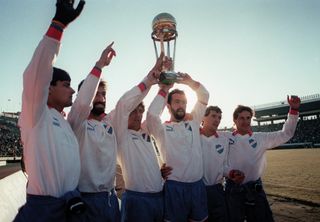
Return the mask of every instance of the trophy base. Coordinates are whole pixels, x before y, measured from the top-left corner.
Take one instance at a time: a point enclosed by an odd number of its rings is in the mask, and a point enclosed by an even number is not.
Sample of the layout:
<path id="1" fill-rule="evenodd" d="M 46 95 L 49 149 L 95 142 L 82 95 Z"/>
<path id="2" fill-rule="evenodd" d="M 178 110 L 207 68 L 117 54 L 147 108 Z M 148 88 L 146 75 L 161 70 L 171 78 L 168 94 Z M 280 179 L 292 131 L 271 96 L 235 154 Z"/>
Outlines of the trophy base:
<path id="1" fill-rule="evenodd" d="M 181 80 L 181 79 L 178 73 L 177 73 L 173 71 L 164 71 L 166 72 L 161 72 L 160 76 L 159 77 L 159 81 L 164 84 L 169 85 L 174 83 L 180 80 Z"/>

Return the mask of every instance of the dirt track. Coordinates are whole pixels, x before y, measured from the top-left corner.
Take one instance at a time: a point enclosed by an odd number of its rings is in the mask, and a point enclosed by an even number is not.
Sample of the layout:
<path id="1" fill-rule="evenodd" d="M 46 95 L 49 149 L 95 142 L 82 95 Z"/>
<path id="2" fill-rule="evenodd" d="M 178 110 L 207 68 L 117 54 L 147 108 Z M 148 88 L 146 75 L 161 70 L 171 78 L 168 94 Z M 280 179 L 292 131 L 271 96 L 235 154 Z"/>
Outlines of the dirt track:
<path id="1" fill-rule="evenodd" d="M 320 208 L 319 206 L 315 206 L 311 204 L 304 204 L 297 201 L 291 200 L 283 197 L 269 196 L 268 195 L 268 199 L 271 206 L 271 208 L 273 212 L 275 221 L 278 222 L 319 222 L 320 220 Z"/>

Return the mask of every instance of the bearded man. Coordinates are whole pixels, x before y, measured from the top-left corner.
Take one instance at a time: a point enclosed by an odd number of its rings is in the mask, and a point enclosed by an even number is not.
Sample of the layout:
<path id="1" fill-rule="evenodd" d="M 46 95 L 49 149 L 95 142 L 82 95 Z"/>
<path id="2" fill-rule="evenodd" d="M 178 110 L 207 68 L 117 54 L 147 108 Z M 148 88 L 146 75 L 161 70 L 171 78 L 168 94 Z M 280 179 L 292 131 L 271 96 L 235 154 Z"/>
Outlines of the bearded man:
<path id="1" fill-rule="evenodd" d="M 188 118 L 186 114 L 187 99 L 184 92 L 177 89 L 173 90 L 168 94 L 169 89 L 174 85 L 160 84 L 159 92 L 149 107 L 147 115 L 147 126 L 149 131 L 154 138 L 159 149 L 161 158 L 165 164 L 172 167 L 171 173 L 168 177 L 164 185 L 165 217 L 165 221 L 205 221 L 208 216 L 205 186 L 202 179 L 203 175 L 203 163 L 199 127 L 205 112 L 207 104 L 209 98 L 209 94 L 202 84 L 194 80 L 187 74 L 179 73 L 180 79 L 177 83 L 187 85 L 197 93 L 198 100 L 191 113 L 192 119 Z M 162 124 L 160 117 L 165 104 L 170 112 L 170 120 Z"/>

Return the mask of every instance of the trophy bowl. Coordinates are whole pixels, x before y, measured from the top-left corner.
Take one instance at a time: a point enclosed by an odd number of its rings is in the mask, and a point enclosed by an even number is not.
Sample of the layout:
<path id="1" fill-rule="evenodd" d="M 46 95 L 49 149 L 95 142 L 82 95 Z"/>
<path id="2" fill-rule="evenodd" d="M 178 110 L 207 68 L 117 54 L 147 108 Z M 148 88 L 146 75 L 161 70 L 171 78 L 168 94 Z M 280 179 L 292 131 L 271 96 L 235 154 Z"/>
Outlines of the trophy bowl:
<path id="1" fill-rule="evenodd" d="M 167 13 L 161 13 L 154 17 L 152 24 L 152 30 L 151 37 L 153 40 L 155 50 L 156 58 L 158 58 L 158 51 L 163 52 L 165 56 L 172 59 L 172 64 L 170 68 L 167 67 L 163 67 L 160 76 L 159 80 L 160 82 L 168 85 L 173 83 L 179 81 L 180 77 L 174 70 L 174 66 L 176 46 L 176 41 L 178 34 L 176 28 L 177 25 L 176 20 L 171 14 Z M 171 58 L 171 51 L 173 51 L 173 54 Z M 166 49 L 165 47 L 166 44 Z"/>
<path id="2" fill-rule="evenodd" d="M 152 27 L 153 31 L 152 34 L 152 38 L 157 41 L 163 41 L 165 42 L 173 40 L 177 37 L 176 24 L 176 20 L 171 14 L 167 13 L 160 13 L 153 19 L 152 23 Z"/>

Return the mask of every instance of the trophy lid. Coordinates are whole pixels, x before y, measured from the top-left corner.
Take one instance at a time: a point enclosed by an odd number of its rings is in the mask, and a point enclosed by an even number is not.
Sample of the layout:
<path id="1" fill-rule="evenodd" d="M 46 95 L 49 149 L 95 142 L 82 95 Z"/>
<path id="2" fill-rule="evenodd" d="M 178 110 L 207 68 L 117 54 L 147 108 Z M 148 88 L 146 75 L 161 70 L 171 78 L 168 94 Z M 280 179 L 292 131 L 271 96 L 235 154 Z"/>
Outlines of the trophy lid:
<path id="1" fill-rule="evenodd" d="M 171 14 L 167 13 L 160 13 L 153 19 L 152 24 L 153 31 L 152 34 L 152 38 L 157 41 L 160 41 L 162 37 L 163 42 L 164 41 L 169 41 L 175 39 L 177 36 L 176 25 L 176 21 L 174 17 Z"/>

